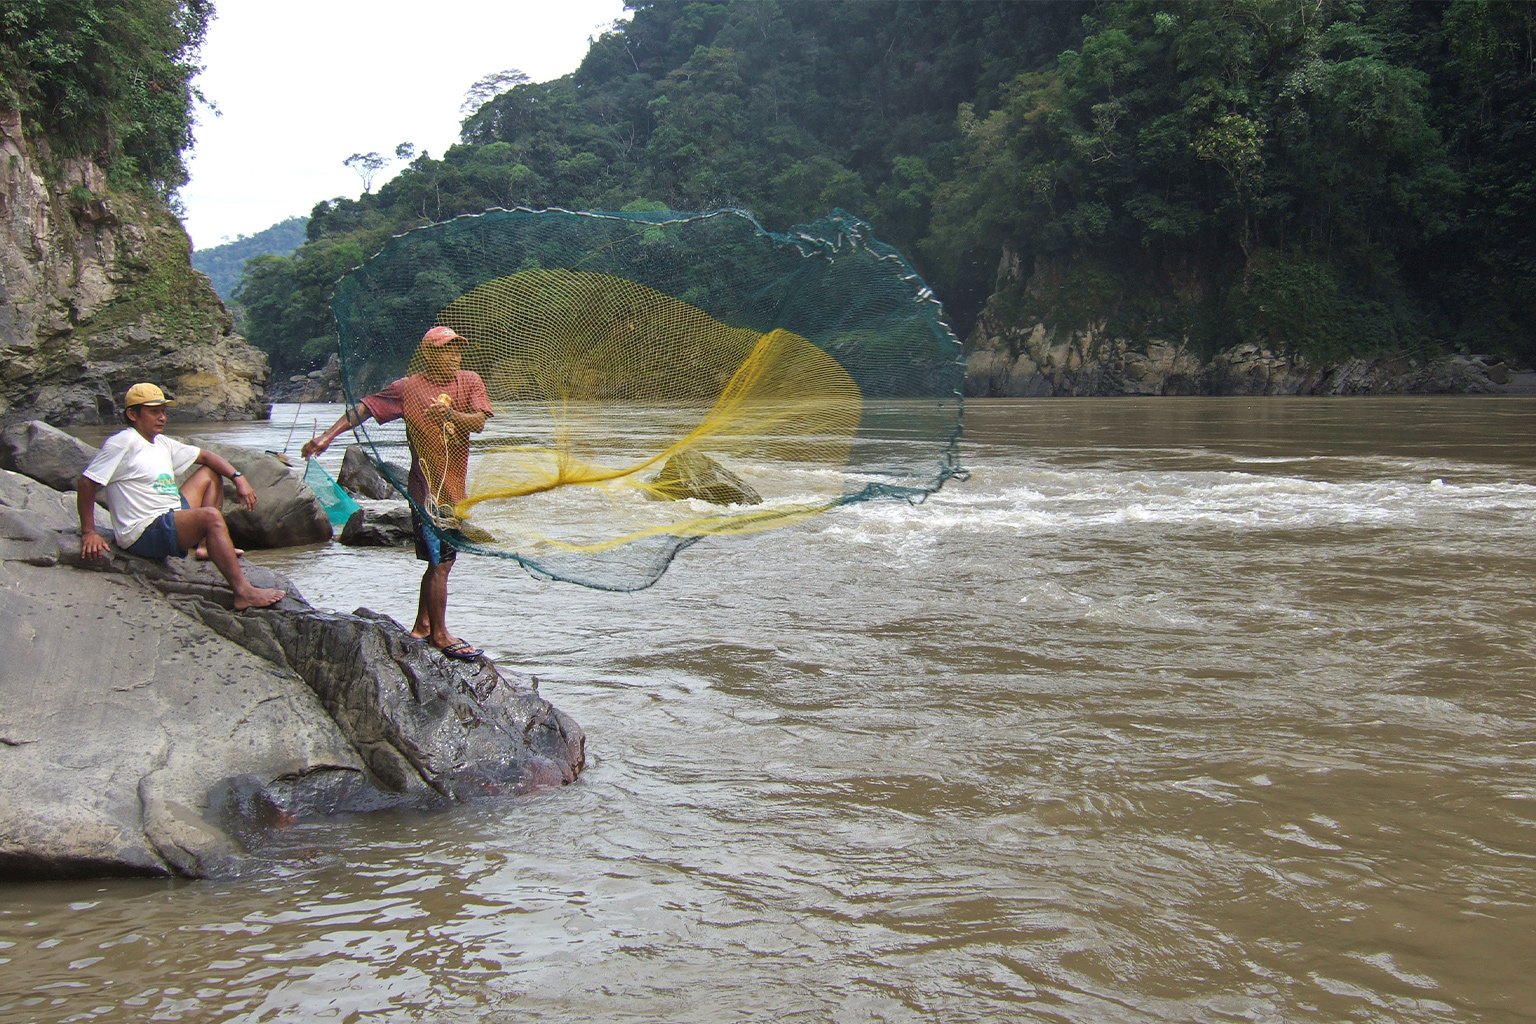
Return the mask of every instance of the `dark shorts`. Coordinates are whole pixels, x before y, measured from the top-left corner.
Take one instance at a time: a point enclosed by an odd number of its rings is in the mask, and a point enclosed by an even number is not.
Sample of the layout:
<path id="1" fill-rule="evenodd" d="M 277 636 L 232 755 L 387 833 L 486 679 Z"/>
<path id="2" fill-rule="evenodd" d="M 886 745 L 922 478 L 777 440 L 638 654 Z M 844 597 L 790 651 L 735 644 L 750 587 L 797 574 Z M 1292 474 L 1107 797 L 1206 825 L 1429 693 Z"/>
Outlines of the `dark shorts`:
<path id="1" fill-rule="evenodd" d="M 420 514 L 413 505 L 411 515 L 416 554 L 417 559 L 435 565 L 454 562 L 457 555 L 456 549 L 448 542 L 442 539 L 427 526 Z"/>
<path id="2" fill-rule="evenodd" d="M 125 549 L 131 554 L 147 559 L 162 560 L 173 556 L 185 556 L 186 550 L 179 545 L 175 520 L 176 510 L 168 510 L 152 522 L 134 542 Z M 189 507 L 184 497 L 182 498 L 182 510 Z"/>

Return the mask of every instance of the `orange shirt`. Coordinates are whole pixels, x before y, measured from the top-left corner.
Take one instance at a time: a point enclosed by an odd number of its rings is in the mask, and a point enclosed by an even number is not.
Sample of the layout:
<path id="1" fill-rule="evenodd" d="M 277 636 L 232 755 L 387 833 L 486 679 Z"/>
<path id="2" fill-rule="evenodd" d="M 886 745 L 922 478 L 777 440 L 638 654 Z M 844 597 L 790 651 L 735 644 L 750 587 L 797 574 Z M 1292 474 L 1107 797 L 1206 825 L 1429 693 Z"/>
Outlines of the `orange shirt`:
<path id="1" fill-rule="evenodd" d="M 397 380 L 381 391 L 362 399 L 362 403 L 380 424 L 404 418 L 412 460 L 408 485 L 411 496 L 419 502 L 430 499 L 434 504 L 451 505 L 465 498 L 469 443 L 468 433 L 451 425 L 444 427 L 442 418 L 431 412 L 445 394 L 451 408 L 460 413 L 479 412 L 491 416 L 492 410 L 483 381 L 476 372 L 460 369 L 447 382 L 435 381 L 420 373 Z"/>

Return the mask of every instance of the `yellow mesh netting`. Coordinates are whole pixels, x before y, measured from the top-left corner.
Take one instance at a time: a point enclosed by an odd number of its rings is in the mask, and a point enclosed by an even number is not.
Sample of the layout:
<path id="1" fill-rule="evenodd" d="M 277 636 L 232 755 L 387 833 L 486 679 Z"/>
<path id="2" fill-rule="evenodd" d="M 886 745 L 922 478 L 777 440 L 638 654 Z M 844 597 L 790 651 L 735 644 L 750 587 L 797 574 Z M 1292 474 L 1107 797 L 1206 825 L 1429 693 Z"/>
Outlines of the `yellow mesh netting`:
<path id="1" fill-rule="evenodd" d="M 864 225 L 843 216 L 831 221 L 831 240 L 808 232 L 774 236 L 737 210 L 698 215 L 498 211 L 402 235 L 337 286 L 336 307 L 349 400 L 353 401 L 398 379 L 404 414 L 400 424 L 368 424 L 362 432 L 380 463 L 414 457 L 419 472 L 410 496 L 457 548 L 515 558 L 537 574 L 608 589 L 633 589 L 654 583 L 678 551 L 702 537 L 782 527 L 843 504 L 882 496 L 921 497 L 960 472 L 956 454 L 960 415 L 958 346 L 928 292 L 899 255 L 863 236 Z M 441 347 L 415 343 L 435 324 L 464 339 Z"/>

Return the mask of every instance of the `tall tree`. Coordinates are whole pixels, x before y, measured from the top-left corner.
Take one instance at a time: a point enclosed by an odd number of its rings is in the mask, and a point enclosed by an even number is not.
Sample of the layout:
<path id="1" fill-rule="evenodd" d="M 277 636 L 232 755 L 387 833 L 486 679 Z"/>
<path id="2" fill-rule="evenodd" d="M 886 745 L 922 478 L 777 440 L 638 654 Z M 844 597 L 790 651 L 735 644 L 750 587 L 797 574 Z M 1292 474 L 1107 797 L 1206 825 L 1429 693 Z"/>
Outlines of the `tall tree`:
<path id="1" fill-rule="evenodd" d="M 362 181 L 364 194 L 370 193 L 373 180 L 388 161 L 377 152 L 371 151 L 367 153 L 354 153 L 343 161 L 344 166 L 348 167 L 358 174 Z"/>

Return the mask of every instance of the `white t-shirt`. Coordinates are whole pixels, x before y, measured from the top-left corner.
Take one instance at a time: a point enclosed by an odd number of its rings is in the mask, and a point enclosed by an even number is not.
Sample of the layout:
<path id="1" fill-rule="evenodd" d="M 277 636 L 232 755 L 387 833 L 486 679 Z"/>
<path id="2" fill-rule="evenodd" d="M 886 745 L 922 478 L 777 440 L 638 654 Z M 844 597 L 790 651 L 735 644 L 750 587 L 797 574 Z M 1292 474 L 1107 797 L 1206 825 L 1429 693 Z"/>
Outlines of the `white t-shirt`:
<path id="1" fill-rule="evenodd" d="M 175 478 L 195 462 L 202 450 L 164 435 L 158 436 L 152 444 L 133 427 L 110 436 L 82 474 L 105 488 L 107 503 L 112 516 L 116 542 L 123 547 L 131 546 L 152 522 L 166 511 L 180 509 L 182 500 Z"/>

